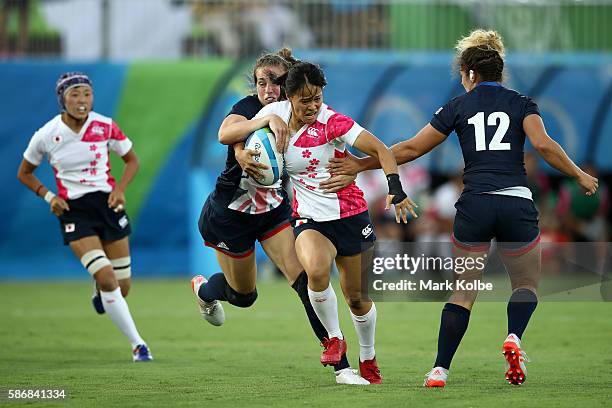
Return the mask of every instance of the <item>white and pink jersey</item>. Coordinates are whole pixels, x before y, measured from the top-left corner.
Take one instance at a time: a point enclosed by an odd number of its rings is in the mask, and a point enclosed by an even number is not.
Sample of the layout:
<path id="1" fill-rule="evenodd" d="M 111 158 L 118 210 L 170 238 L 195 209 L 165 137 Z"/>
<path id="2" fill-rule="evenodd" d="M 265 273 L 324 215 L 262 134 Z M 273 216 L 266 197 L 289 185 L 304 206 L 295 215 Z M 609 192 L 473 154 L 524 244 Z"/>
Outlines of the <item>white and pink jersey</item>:
<path id="1" fill-rule="evenodd" d="M 294 187 L 294 195 L 293 204 L 294 216 L 308 218 L 321 222 L 341 219 L 355 215 L 368 210 L 367 205 L 362 192 L 354 182 L 337 193 L 325 193 L 319 188 L 320 183 L 330 178 L 330 174 L 325 167 L 331 157 L 345 157 L 346 144 L 353 145 L 363 128 L 352 119 L 334 111 L 323 103 L 315 122 L 311 125 L 305 125 L 291 137 L 288 150 L 285 154 L 285 165 Z M 255 117 L 259 117 L 271 114 L 276 114 L 288 124 L 291 113 L 291 106 L 289 100 L 266 105 Z"/>
<path id="2" fill-rule="evenodd" d="M 129 152 L 132 147 L 132 143 L 122 132 L 112 119 L 91 111 L 86 121 L 78 134 L 72 131 L 61 119 L 61 115 L 57 115 L 34 134 L 23 156 L 29 162 L 37 166 L 41 164 L 43 157 L 47 156 L 48 160 L 54 171 L 59 196 L 64 199 L 75 199 L 94 191 L 111 192 L 115 185 L 115 181 L 110 172 L 110 165 L 109 154 L 111 150 L 122 156 Z"/>

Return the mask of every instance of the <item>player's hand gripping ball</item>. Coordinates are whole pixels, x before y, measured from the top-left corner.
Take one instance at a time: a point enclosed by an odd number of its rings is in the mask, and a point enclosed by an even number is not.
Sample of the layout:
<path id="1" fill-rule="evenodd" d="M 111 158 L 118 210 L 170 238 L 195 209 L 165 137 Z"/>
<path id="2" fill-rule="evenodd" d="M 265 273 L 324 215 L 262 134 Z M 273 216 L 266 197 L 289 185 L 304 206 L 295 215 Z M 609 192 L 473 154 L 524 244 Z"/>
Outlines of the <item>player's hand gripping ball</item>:
<path id="1" fill-rule="evenodd" d="M 269 169 L 261 169 L 262 177 L 254 180 L 259 184 L 267 186 L 271 185 L 278 181 L 282 175 L 284 167 L 284 158 L 278 151 L 276 147 L 276 140 L 274 135 L 270 129 L 266 127 L 256 131 L 248 137 L 245 143 L 245 149 L 256 151 L 259 154 L 253 157 L 256 161 L 267 166 Z"/>

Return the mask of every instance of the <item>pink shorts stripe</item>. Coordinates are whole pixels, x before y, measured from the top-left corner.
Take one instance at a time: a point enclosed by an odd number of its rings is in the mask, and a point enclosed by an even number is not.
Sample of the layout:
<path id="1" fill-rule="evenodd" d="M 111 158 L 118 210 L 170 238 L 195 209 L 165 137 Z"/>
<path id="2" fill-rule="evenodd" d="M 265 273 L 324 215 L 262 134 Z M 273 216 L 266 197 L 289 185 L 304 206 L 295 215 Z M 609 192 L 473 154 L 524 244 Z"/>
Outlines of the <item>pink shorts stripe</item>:
<path id="1" fill-rule="evenodd" d="M 208 247 L 210 247 L 232 258 L 237 259 L 242 259 L 247 257 L 252 253 L 254 252 L 254 248 L 251 249 L 246 252 L 238 254 L 232 253 L 217 246 L 209 242 L 205 241 L 204 240 L 204 245 Z"/>
<path id="2" fill-rule="evenodd" d="M 500 247 L 500 251 L 503 255 L 513 257 L 520 256 L 532 250 L 541 241 L 541 237 L 540 232 L 537 237 L 531 242 L 519 248 L 507 249 Z"/>
<path id="3" fill-rule="evenodd" d="M 453 233 L 451 236 L 452 241 L 456 247 L 469 252 L 486 252 L 490 249 L 490 244 L 477 244 L 475 245 L 458 241 L 454 235 Z"/>
<path id="4" fill-rule="evenodd" d="M 278 233 L 291 225 L 289 221 L 286 223 L 281 225 L 277 227 L 272 230 L 265 233 L 259 238 L 258 238 L 260 242 L 270 238 Z"/>

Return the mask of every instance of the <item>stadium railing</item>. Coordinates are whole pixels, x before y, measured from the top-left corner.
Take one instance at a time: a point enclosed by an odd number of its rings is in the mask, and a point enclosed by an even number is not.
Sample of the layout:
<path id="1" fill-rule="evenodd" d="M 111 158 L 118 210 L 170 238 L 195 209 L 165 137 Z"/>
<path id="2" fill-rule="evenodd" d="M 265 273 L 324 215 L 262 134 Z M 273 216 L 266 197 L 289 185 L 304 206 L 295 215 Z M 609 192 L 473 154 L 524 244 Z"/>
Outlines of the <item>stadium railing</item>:
<path id="1" fill-rule="evenodd" d="M 509 49 L 528 52 L 551 51 L 570 51 L 611 52 L 612 45 L 612 3 L 608 0 L 537 0 L 529 2 L 514 0 L 174 0 L 29 0 L 28 44 L 25 51 L 16 52 L 20 21 L 16 7 L 0 7 L 0 30 L 0 39 L 5 32 L 8 42 L 0 52 L 0 57 L 43 55 L 55 55 L 70 59 L 118 59 L 161 58 L 177 59 L 183 57 L 220 56 L 235 58 L 286 45 L 301 49 L 348 49 L 449 50 L 458 38 L 476 27 L 494 28 L 501 32 Z M 87 24 L 80 29 L 67 26 L 68 22 L 81 22 L 86 16 Z M 78 15 L 83 8 L 88 10 L 87 16 Z"/>

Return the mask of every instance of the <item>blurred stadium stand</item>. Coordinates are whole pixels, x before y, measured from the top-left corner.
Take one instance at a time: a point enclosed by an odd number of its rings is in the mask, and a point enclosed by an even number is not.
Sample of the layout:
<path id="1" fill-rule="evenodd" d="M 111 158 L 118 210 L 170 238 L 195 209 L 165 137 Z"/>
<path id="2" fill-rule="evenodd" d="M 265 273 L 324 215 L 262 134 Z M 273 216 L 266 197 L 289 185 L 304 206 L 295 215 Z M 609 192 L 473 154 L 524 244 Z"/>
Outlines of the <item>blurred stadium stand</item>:
<path id="1" fill-rule="evenodd" d="M 508 49 L 509 86 L 534 97 L 542 109 L 547 129 L 581 165 L 591 164 L 609 185 L 612 167 L 612 1 L 521 1 L 281 0 L 277 1 L 149 0 L 29 0 L 26 36 L 24 40 L 18 1 L 0 0 L 0 61 L 0 144 L 1 181 L 0 210 L 10 216 L 0 220 L 0 279 L 51 277 L 64 278 L 87 277 L 68 249 L 62 247 L 56 219 L 49 215 L 46 204 L 36 198 L 14 178 L 21 156 L 32 134 L 58 111 L 52 89 L 60 72 L 78 69 L 91 74 L 96 92 L 95 110 L 113 117 L 134 142 L 141 161 L 141 171 L 128 190 L 128 209 L 136 228 L 131 238 L 135 276 L 182 276 L 190 271 L 208 274 L 218 270 L 210 249 L 204 249 L 195 226 L 200 207 L 225 160 L 225 147 L 217 144 L 217 128 L 231 105 L 251 90 L 245 80 L 259 51 L 287 45 L 293 47 L 298 57 L 322 63 L 329 81 L 324 98 L 333 108 L 350 115 L 390 145 L 409 136 L 422 127 L 445 100 L 462 92 L 458 79 L 451 75 L 452 48 L 456 40 L 474 27 L 490 27 L 501 31 Z M 424 216 L 402 231 L 377 212 L 377 194 L 370 195 L 380 238 L 435 239 L 446 233 L 454 210 L 448 204 L 457 188 L 455 176 L 463 164 L 455 137 L 415 164 L 403 167 L 404 182 L 421 204 Z M 609 240 L 611 211 L 605 182 L 597 201 L 584 206 L 574 186 L 541 162 L 529 159 L 530 180 L 540 208 L 542 228 L 551 240 Z M 385 191 L 376 176 L 359 177 L 369 191 Z M 55 185 L 46 164 L 36 173 L 49 186 Z M 112 161 L 117 175 L 121 160 Z"/>
<path id="2" fill-rule="evenodd" d="M 165 59 L 189 56 L 221 56 L 235 58 L 288 44 L 298 49 L 347 49 L 450 50 L 458 37 L 465 34 L 473 27 L 495 27 L 504 36 L 508 49 L 518 51 L 612 51 L 612 3 L 608 0 L 483 0 L 428 1 L 424 0 L 2 0 L 0 12 L 0 45 L 3 57 L 26 56 L 58 56 L 70 59 Z M 21 18 L 20 9 L 26 9 L 27 18 Z M 24 34 L 20 31 L 24 21 L 27 29 Z"/>

